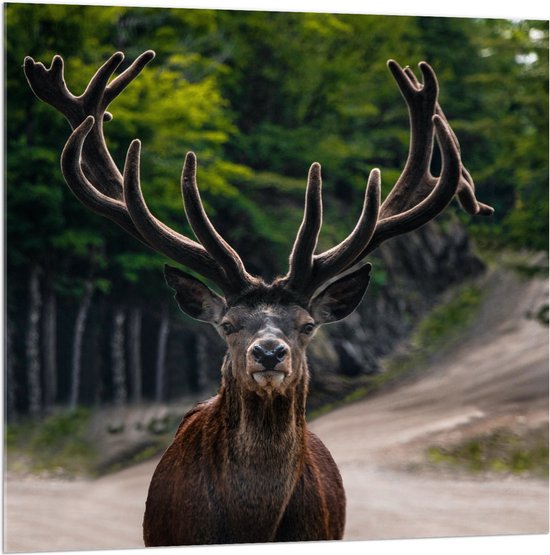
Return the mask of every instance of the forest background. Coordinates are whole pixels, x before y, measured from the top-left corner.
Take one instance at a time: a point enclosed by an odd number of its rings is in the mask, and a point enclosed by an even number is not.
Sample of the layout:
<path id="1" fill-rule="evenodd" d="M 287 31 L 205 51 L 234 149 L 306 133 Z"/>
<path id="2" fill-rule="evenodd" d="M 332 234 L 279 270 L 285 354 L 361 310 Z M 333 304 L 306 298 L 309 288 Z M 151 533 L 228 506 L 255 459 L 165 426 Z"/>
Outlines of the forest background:
<path id="1" fill-rule="evenodd" d="M 203 392 L 208 383 L 199 360 L 209 349 L 210 336 L 200 335 L 199 325 L 179 314 L 161 275 L 165 259 L 141 246 L 117 227 L 81 206 L 67 189 L 59 169 L 59 156 L 70 129 L 63 117 L 34 97 L 23 75 L 22 62 L 27 55 L 48 65 L 56 53 L 65 58 L 67 86 L 75 93 L 82 91 L 94 71 L 117 49 L 126 54 L 122 69 L 146 49 L 156 50 L 156 58 L 110 107 L 115 119 L 106 125 L 107 141 L 120 168 L 129 142 L 138 136 L 142 141 L 142 184 L 147 202 L 157 217 L 189 236 L 179 193 L 179 176 L 184 154 L 191 149 L 199 155 L 199 185 L 208 211 L 218 228 L 242 256 L 249 271 L 268 277 L 286 271 L 289 249 L 301 219 L 306 171 L 313 160 L 323 164 L 325 221 L 318 248 L 325 249 L 340 241 L 355 224 L 369 170 L 379 166 L 385 194 L 401 173 L 410 137 L 405 106 L 385 63 L 390 58 L 409 66 L 426 59 L 435 68 L 440 82 L 440 100 L 461 143 L 464 161 L 475 179 L 479 199 L 497 210 L 490 221 L 469 218 L 452 206 L 453 216 L 476 241 L 477 248 L 498 253 L 508 249 L 548 252 L 548 22 L 494 19 L 227 11 L 7 3 L 5 7 L 6 88 L 6 353 L 5 390 L 8 423 L 25 417 L 40 418 L 59 409 L 163 402 Z M 383 267 L 374 266 L 374 288 L 388 280 Z"/>

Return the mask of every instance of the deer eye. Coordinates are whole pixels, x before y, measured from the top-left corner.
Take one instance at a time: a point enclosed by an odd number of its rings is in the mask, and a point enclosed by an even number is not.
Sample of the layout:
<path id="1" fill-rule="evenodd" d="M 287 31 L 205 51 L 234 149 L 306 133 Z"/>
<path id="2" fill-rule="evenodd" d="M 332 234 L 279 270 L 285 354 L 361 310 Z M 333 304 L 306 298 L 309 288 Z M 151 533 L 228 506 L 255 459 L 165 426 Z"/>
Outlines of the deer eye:
<path id="1" fill-rule="evenodd" d="M 312 333 L 315 328 L 315 324 L 311 323 L 306 323 L 308 324 L 303 325 L 300 331 L 301 331 L 301 333 L 308 335 Z"/>
<path id="2" fill-rule="evenodd" d="M 235 327 L 231 323 L 227 322 L 223 322 L 221 325 L 222 328 L 225 335 L 229 335 L 237 331 Z"/>

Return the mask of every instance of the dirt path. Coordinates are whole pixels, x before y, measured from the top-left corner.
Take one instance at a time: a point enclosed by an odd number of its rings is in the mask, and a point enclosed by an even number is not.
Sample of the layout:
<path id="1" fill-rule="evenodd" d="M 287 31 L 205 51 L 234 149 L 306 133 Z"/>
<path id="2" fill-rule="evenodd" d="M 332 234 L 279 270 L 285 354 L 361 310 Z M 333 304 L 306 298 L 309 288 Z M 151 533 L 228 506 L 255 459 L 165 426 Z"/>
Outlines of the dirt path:
<path id="1" fill-rule="evenodd" d="M 531 428 L 548 422 L 548 329 L 525 315 L 536 311 L 547 299 L 548 285 L 546 281 L 519 282 L 510 276 L 499 276 L 474 328 L 465 342 L 430 366 L 422 378 L 360 403 L 336 411 L 313 423 L 313 427 L 330 449 L 341 470 L 348 495 L 347 539 L 415 538 L 441 536 L 542 533 L 548 532 L 548 482 L 518 478 L 461 478 L 406 471 L 411 464 L 422 460 L 426 447 L 436 444 L 444 445 L 499 427 L 508 427 L 519 430 Z"/>
<path id="2" fill-rule="evenodd" d="M 510 276 L 499 276 L 472 332 L 465 342 L 430 365 L 422 377 L 359 403 L 335 411 L 313 422 L 311 426 L 330 449 L 343 475 L 348 498 L 347 539 L 370 539 L 468 535 L 543 533 L 548 532 L 548 482 L 521 478 L 477 478 L 410 471 L 410 465 L 421 460 L 426 447 L 438 443 L 444 444 L 497 427 L 528 428 L 548 421 L 548 329 L 526 316 L 547 300 L 548 281 L 519 282 Z M 141 522 L 147 487 L 156 462 L 151 461 L 94 481 L 69 482 L 9 477 L 5 489 L 5 550 L 10 551 L 48 551 L 84 549 L 141 547 Z"/>

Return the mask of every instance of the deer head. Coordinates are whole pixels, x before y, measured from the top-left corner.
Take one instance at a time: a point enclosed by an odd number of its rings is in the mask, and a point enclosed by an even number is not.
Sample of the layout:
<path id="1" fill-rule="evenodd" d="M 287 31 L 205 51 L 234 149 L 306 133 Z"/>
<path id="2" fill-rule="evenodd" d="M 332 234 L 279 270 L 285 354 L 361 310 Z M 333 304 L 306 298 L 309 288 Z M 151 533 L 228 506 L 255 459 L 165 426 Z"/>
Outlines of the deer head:
<path id="1" fill-rule="evenodd" d="M 362 260 L 386 239 L 415 230 L 437 216 L 457 194 L 460 204 L 471 214 L 491 215 L 494 209 L 476 200 L 473 181 L 461 161 L 459 144 L 438 102 L 438 83 L 432 68 L 425 61 L 419 64 L 423 82 L 418 80 L 410 68 L 402 69 L 393 59 L 387 63 L 408 106 L 411 129 L 410 147 L 404 170 L 386 199 L 381 204 L 380 171 L 373 168 L 368 179 L 362 212 L 354 229 L 341 243 L 322 253 L 314 253 L 322 221 L 321 166 L 315 162 L 309 170 L 303 219 L 291 252 L 288 273 L 270 283 L 248 273 L 239 255 L 219 234 L 205 213 L 197 185 L 197 163 L 194 153 L 187 153 L 182 173 L 181 186 L 186 215 L 197 241 L 180 234 L 159 221 L 150 211 L 142 195 L 140 184 L 140 141 L 135 139 L 130 145 L 122 175 L 113 162 L 104 139 L 103 122 L 112 119 L 107 107 L 154 57 L 153 51 L 147 51 L 110 83 L 110 78 L 125 56 L 117 52 L 98 70 L 81 96 L 75 96 L 66 87 L 63 74 L 63 60 L 56 55 L 49 69 L 27 57 L 24 63 L 25 74 L 35 94 L 65 115 L 73 129 L 61 156 L 62 171 L 71 190 L 90 209 L 112 220 L 143 243 L 210 281 L 219 288 L 220 294 L 180 269 L 166 265 L 165 275 L 181 309 L 192 317 L 212 324 L 227 342 L 232 380 L 241 388 L 261 395 L 284 391 L 305 377 L 305 349 L 318 326 L 345 318 L 360 302 L 369 283 L 370 265 Z M 435 138 L 441 153 L 442 168 L 437 178 L 429 172 Z"/>

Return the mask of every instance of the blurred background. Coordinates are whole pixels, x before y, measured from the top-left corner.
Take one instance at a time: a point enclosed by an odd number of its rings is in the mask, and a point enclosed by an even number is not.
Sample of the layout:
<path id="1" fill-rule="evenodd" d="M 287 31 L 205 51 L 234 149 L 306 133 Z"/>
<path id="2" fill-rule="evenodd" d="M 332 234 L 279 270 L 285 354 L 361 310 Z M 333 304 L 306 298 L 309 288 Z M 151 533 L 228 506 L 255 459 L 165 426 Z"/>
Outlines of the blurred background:
<path id="1" fill-rule="evenodd" d="M 437 221 L 404 238 L 392 240 L 372 255 L 373 279 L 361 308 L 344 322 L 322 329 L 310 351 L 312 378 L 309 413 L 312 418 L 413 374 L 433 355 L 460 338 L 484 304 L 488 275 L 503 268 L 526 280 L 546 277 L 548 241 L 548 21 L 256 12 L 61 5 L 6 4 L 5 8 L 6 80 L 6 337 L 5 394 L 8 471 L 60 476 L 96 476 L 159 454 L 188 406 L 216 391 L 224 346 L 213 330 L 180 314 L 161 273 L 165 259 L 141 246 L 116 226 L 82 207 L 64 184 L 58 158 L 71 129 L 62 116 L 32 95 L 21 66 L 27 54 L 48 66 L 56 53 L 65 58 L 65 79 L 73 94 L 80 94 L 98 67 L 117 49 L 126 54 L 121 70 L 148 48 L 157 56 L 110 108 L 115 118 L 105 126 L 108 145 L 121 168 L 131 139 L 142 139 L 141 181 L 145 197 L 155 216 L 189 236 L 181 202 L 179 176 L 185 152 L 192 149 L 199 156 L 198 182 L 208 213 L 221 233 L 240 254 L 250 272 L 269 278 L 286 272 L 289 252 L 302 216 L 307 169 L 314 160 L 323 166 L 325 217 L 319 248 L 324 250 L 343 239 L 357 222 L 369 170 L 379 166 L 386 195 L 404 167 L 410 137 L 406 106 L 385 64 L 389 58 L 414 68 L 421 59 L 433 65 L 439 79 L 441 104 L 461 144 L 463 161 L 475 180 L 478 199 L 496 208 L 493 218 L 470 218 L 453 203 Z M 542 326 L 548 325 L 548 303 L 542 302 L 528 316 Z M 547 455 L 547 434 L 536 442 L 543 470 Z M 462 456 L 432 451 L 432 462 Z"/>

